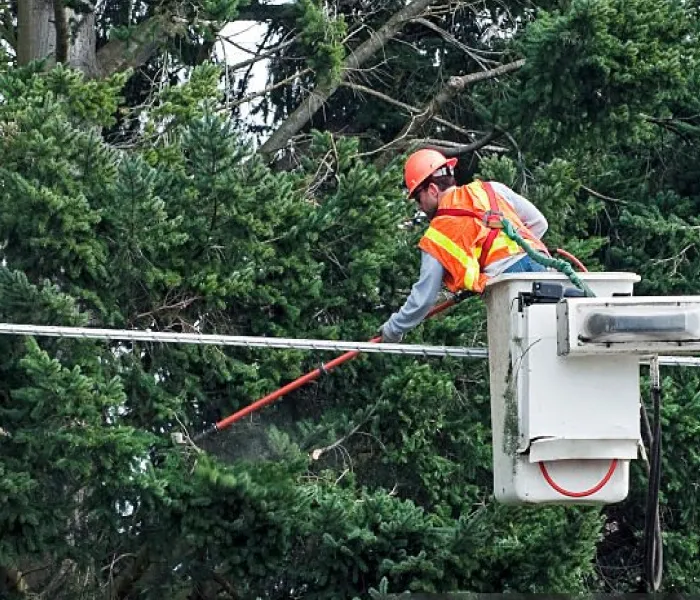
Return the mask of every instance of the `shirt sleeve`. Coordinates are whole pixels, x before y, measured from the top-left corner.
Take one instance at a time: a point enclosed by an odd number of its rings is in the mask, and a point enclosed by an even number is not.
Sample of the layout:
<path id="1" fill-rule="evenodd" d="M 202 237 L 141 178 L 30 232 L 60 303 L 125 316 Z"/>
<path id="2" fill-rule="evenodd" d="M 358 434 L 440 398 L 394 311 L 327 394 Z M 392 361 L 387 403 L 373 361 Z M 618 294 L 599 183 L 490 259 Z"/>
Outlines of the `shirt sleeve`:
<path id="1" fill-rule="evenodd" d="M 548 223 L 545 217 L 534 204 L 502 183 L 498 182 L 491 182 L 492 187 L 510 203 L 526 227 L 540 240 L 548 229 Z"/>
<path id="2" fill-rule="evenodd" d="M 442 286 L 444 270 L 442 264 L 429 253 L 421 251 L 421 266 L 419 279 L 413 286 L 409 296 L 400 310 L 392 315 L 383 326 L 391 334 L 395 336 L 402 335 L 411 330 L 421 323 L 434 304 Z"/>

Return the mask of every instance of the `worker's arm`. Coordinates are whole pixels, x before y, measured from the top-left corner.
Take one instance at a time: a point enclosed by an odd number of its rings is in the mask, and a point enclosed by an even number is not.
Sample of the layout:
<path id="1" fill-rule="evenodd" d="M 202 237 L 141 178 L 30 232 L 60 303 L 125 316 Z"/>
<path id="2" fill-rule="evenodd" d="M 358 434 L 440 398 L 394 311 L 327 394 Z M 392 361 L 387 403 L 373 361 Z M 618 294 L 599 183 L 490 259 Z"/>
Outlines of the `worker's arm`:
<path id="1" fill-rule="evenodd" d="M 490 182 L 495 191 L 506 199 L 511 204 L 525 226 L 540 240 L 548 229 L 548 223 L 545 217 L 534 204 L 502 183 L 496 182 Z"/>
<path id="2" fill-rule="evenodd" d="M 422 251 L 420 276 L 418 280 L 413 286 L 409 296 L 400 310 L 392 315 L 382 326 L 382 341 L 396 343 L 400 342 L 404 334 L 411 330 L 421 323 L 434 304 L 442 286 L 443 268 L 440 262 L 428 253 Z"/>

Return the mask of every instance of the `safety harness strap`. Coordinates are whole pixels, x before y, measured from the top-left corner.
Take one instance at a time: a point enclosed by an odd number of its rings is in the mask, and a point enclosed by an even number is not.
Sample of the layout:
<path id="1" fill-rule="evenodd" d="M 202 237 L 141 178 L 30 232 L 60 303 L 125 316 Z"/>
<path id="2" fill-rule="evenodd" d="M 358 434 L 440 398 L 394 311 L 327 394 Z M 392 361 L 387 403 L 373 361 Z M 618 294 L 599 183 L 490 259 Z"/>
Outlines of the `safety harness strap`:
<path id="1" fill-rule="evenodd" d="M 489 233 L 482 247 L 482 252 L 480 258 L 480 266 L 483 271 L 486 264 L 486 260 L 488 256 L 494 241 L 501 231 L 502 227 L 502 220 L 503 214 L 500 212 L 494 191 L 490 183 L 485 182 L 482 184 L 488 196 L 490 208 L 487 218 L 487 225 L 490 229 Z"/>
<path id="2" fill-rule="evenodd" d="M 487 258 L 495 239 L 499 234 L 502 227 L 502 221 L 503 213 L 499 209 L 495 193 L 490 183 L 484 181 L 482 185 L 487 194 L 489 202 L 489 211 L 485 212 L 451 208 L 445 209 L 438 209 L 435 214 L 435 217 L 442 216 L 468 216 L 480 220 L 485 226 L 489 227 L 490 230 L 482 246 L 482 250 L 479 259 L 479 264 L 482 271 L 485 267 Z"/>

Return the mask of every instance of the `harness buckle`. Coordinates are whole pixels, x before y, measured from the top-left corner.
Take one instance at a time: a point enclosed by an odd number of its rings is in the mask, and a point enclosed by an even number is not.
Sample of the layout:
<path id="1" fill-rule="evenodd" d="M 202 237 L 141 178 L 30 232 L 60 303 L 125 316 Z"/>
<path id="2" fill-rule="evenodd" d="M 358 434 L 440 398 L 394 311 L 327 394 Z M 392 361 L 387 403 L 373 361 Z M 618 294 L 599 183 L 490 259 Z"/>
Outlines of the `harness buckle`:
<path id="1" fill-rule="evenodd" d="M 487 210 L 484 214 L 482 220 L 484 225 L 492 229 L 503 229 L 503 212 L 499 211 Z"/>

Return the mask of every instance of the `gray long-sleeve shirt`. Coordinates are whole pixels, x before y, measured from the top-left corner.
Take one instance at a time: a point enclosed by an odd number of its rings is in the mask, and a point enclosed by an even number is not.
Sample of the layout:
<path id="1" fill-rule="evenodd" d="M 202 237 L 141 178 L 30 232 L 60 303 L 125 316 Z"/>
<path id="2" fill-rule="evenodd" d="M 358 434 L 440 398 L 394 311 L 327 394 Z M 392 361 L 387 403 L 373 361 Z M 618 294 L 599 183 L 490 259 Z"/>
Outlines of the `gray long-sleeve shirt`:
<path id="1" fill-rule="evenodd" d="M 434 304 L 442 286 L 444 271 L 442 264 L 430 254 L 421 250 L 421 266 L 419 279 L 413 286 L 410 294 L 401 309 L 393 314 L 383 326 L 384 334 L 395 340 L 399 341 L 404 334 L 420 324 Z M 496 192 L 506 199 L 514 209 L 525 226 L 539 239 L 544 235 L 548 228 L 548 223 L 545 217 L 532 203 L 503 184 L 498 182 L 490 182 Z M 488 265 L 484 272 L 491 276 L 495 276 L 503 272 L 514 263 L 521 259 L 523 255 L 515 255 Z"/>

